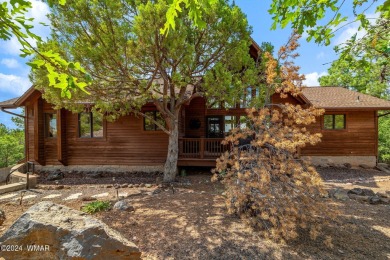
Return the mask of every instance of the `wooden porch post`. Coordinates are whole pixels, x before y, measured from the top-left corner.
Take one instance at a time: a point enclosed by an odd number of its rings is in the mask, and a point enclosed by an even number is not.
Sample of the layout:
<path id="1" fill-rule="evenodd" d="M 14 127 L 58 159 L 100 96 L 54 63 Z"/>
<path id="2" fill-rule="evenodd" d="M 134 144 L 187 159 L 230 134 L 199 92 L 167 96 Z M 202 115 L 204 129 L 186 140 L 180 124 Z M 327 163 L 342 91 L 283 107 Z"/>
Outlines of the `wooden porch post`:
<path id="1" fill-rule="evenodd" d="M 204 157 L 205 141 L 204 137 L 201 137 L 200 140 L 200 158 L 203 159 Z"/>

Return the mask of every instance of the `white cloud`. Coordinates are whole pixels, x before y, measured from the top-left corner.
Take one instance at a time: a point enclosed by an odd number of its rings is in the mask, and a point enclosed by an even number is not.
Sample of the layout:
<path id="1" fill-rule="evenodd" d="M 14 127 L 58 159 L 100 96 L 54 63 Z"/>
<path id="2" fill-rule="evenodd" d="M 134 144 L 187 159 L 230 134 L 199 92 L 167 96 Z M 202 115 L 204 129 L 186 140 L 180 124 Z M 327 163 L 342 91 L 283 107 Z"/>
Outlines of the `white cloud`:
<path id="1" fill-rule="evenodd" d="M 350 23 L 349 25 L 345 26 L 338 35 L 334 42 L 334 45 L 339 45 L 344 43 L 356 34 L 356 38 L 357 40 L 362 38 L 366 35 L 367 31 L 363 29 L 359 30 L 359 26 L 360 24 L 359 22 L 355 22 L 351 23 L 351 20 L 349 20 L 344 23 L 346 24 Z M 367 13 L 366 16 L 370 24 L 375 24 L 375 23 L 378 17 L 379 19 L 379 13 Z"/>
<path id="2" fill-rule="evenodd" d="M 323 72 L 317 73 L 319 72 L 312 72 L 314 73 L 305 74 L 305 78 L 307 78 L 303 81 L 303 85 L 308 86 L 319 86 L 319 82 L 318 79 L 323 76 L 327 75 L 327 72 Z"/>
<path id="3" fill-rule="evenodd" d="M 17 95 L 21 95 L 32 85 L 27 77 L 28 76 L 24 77 L 10 74 L 4 74 L 0 73 L 0 91 L 3 92 L 11 93 Z"/>
<path id="4" fill-rule="evenodd" d="M 325 57 L 325 53 L 322 51 L 316 55 L 316 57 L 317 59 L 321 59 Z"/>
<path id="5" fill-rule="evenodd" d="M 6 66 L 6 67 L 11 69 L 20 67 L 20 66 L 19 62 L 15 59 L 11 58 L 12 59 L 5 58 L 3 59 L 1 59 L 0 64 L 2 64 Z"/>
<path id="6" fill-rule="evenodd" d="M 29 24 L 33 25 L 34 28 L 32 30 L 35 34 L 44 38 L 45 38 L 49 35 L 50 31 L 49 27 L 43 25 L 39 23 L 49 24 L 49 19 L 48 21 L 47 15 L 50 11 L 48 5 L 38 0 L 31 0 L 32 7 L 26 14 L 26 18 L 34 18 L 33 22 L 26 22 Z M 10 40 L 6 41 L 0 41 L 1 46 L 0 53 L 12 55 L 17 55 L 21 54 L 20 50 L 22 47 L 15 36 L 12 36 Z M 28 37 L 27 41 L 35 47 L 36 45 L 36 41 Z"/>

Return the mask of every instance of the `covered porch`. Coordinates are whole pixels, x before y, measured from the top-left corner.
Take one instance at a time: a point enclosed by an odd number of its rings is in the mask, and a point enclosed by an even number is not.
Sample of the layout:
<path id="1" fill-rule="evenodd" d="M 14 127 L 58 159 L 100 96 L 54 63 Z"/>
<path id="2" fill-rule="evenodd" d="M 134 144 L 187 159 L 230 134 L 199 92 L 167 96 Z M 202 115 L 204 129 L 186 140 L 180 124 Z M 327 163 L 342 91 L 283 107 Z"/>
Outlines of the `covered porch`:
<path id="1" fill-rule="evenodd" d="M 225 145 L 221 143 L 224 138 L 205 138 L 202 137 L 198 138 L 179 138 L 179 155 L 178 166 L 206 166 L 215 167 L 216 163 L 216 159 L 221 156 L 221 154 L 230 149 L 230 145 Z"/>

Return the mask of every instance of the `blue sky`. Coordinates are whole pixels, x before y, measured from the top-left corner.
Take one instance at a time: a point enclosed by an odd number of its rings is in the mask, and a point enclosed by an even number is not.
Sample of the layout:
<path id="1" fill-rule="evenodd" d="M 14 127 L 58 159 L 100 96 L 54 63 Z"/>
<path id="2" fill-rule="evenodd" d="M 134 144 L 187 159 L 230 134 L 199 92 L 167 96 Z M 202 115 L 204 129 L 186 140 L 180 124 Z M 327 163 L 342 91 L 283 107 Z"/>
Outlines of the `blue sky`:
<path id="1" fill-rule="evenodd" d="M 338 58 L 333 51 L 334 46 L 341 44 L 355 33 L 357 32 L 357 24 L 351 24 L 338 31 L 330 46 L 324 46 L 306 42 L 304 34 L 300 42 L 301 46 L 299 50 L 300 56 L 296 59 L 296 63 L 302 68 L 300 72 L 306 76 L 306 85 L 311 86 L 318 85 L 318 78 L 325 74 L 330 65 L 329 63 Z M 29 68 L 25 63 L 29 60 L 20 58 L 19 54 L 20 45 L 14 37 L 9 41 L 0 41 L 0 101 L 2 101 L 22 95 L 31 85 L 28 78 Z M 267 12 L 271 2 L 270 0 L 236 0 L 236 5 L 240 6 L 244 13 L 247 15 L 249 23 L 253 28 L 252 38 L 259 44 L 264 41 L 273 43 L 277 51 L 279 46 L 285 44 L 291 32 L 291 28 L 280 29 L 273 31 L 269 31 L 272 23 L 271 17 Z M 29 11 L 28 16 L 35 18 L 34 23 L 34 31 L 39 35 L 45 37 L 49 36 L 49 28 L 41 25 L 40 22 L 48 23 L 46 16 L 50 10 L 46 4 L 37 0 L 32 0 L 33 8 Z M 15 127 L 11 120 L 11 116 L 0 111 L 0 122 L 11 128 Z M 348 5 L 351 1 L 346 1 L 346 6 L 340 11 L 344 14 L 351 16 L 351 9 Z M 368 9 L 366 13 L 374 16 L 375 9 L 377 4 Z M 385 2 L 383 0 L 378 3 Z"/>

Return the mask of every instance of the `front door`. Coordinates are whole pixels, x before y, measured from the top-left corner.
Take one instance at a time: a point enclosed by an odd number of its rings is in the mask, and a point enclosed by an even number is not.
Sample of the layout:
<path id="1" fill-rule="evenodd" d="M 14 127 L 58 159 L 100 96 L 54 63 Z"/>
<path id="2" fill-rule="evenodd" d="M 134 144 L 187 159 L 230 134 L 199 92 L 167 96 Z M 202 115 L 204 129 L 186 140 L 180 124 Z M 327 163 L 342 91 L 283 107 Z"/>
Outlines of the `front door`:
<path id="1" fill-rule="evenodd" d="M 210 138 L 223 138 L 224 134 L 223 133 L 223 120 L 222 116 L 213 116 L 207 118 L 207 137 Z"/>

